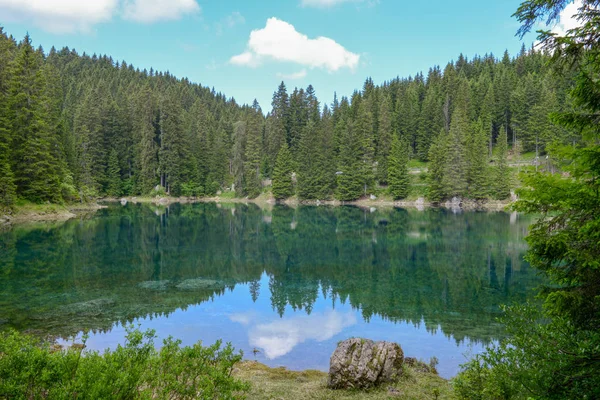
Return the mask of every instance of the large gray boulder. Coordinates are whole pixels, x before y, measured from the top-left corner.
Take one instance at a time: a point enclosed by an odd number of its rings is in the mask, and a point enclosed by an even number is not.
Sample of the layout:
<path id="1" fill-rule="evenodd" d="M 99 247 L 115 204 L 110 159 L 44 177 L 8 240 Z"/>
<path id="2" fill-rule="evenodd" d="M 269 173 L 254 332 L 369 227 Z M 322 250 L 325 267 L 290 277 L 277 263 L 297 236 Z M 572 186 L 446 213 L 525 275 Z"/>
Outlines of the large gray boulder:
<path id="1" fill-rule="evenodd" d="M 376 342 L 370 340 L 358 338 L 352 338 L 339 343 L 330 360 L 328 386 L 333 389 L 368 389 L 386 383 L 395 381 L 402 373 L 402 368 L 404 360 L 402 349 L 398 344 L 384 341 Z"/>

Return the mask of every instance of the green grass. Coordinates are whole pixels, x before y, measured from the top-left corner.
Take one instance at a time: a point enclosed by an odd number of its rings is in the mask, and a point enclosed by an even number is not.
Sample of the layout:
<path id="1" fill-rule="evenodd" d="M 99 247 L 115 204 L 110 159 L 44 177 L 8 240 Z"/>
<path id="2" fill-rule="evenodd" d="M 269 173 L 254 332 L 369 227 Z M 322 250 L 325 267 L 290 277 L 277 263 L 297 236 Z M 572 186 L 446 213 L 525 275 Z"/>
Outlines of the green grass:
<path id="1" fill-rule="evenodd" d="M 247 400 L 269 399 L 306 400 L 340 400 L 344 399 L 353 400 L 380 400 L 393 398 L 418 400 L 441 399 L 454 399 L 452 384 L 435 374 L 422 372 L 406 367 L 404 376 L 395 384 L 387 385 L 375 390 L 365 391 L 343 390 L 333 390 L 326 388 L 327 373 L 313 370 L 299 371 L 291 371 L 284 368 L 270 368 L 257 362 L 247 361 L 238 364 L 234 370 L 234 376 L 245 381 L 251 382 L 251 388 L 247 396 Z"/>
<path id="2" fill-rule="evenodd" d="M 223 191 L 218 197 L 221 199 L 235 199 L 236 197 L 236 193 L 233 191 Z"/>
<path id="3" fill-rule="evenodd" d="M 411 159 L 408 164 L 408 166 L 410 169 L 414 169 L 418 168 L 419 169 L 423 169 L 428 167 L 429 163 L 414 159 Z"/>
<path id="4" fill-rule="evenodd" d="M 18 200 L 15 205 L 16 214 L 45 213 L 50 214 L 54 214 L 68 211 L 67 207 L 62 204 L 57 204 L 43 203 L 39 204 L 23 200 Z"/>

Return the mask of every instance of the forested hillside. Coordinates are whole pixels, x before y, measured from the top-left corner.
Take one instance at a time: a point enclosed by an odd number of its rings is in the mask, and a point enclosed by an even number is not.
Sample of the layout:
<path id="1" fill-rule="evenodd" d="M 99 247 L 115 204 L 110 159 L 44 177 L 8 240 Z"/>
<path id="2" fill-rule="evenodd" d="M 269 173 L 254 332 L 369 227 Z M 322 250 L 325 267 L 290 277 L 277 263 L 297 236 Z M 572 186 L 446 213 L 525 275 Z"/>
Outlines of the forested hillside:
<path id="1" fill-rule="evenodd" d="M 354 200 L 385 188 L 395 199 L 409 196 L 408 160 L 428 161 L 427 197 L 434 202 L 458 195 L 475 199 L 508 197 L 512 183 L 507 157 L 515 159 L 520 152 L 544 153 L 547 145 L 556 139 L 565 142 L 576 140 L 548 121 L 547 113 L 568 109 L 570 78 L 554 75 L 546 65 L 548 57 L 539 51 L 523 49 L 512 59 L 507 52 L 500 60 L 491 55 L 468 60 L 462 56 L 442 69 L 434 66 L 426 75 L 393 79 L 377 87 L 370 78 L 350 97 L 336 97 L 331 105 L 321 105 L 312 86 L 288 92 L 283 81 L 273 96 L 272 111 L 265 116 L 256 100 L 251 106 L 242 106 L 211 89 L 165 73 L 139 69 L 106 56 L 79 55 L 75 50 L 35 49 L 29 36 L 18 42 L 0 29 L 0 208 L 10 209 L 18 199 L 36 202 L 84 201 L 100 196 L 144 195 L 168 193 L 174 196 L 203 196 L 233 188 L 238 196 L 256 197 L 263 191 L 263 180 L 272 179 L 274 197 L 281 199 L 296 195 L 301 199 L 327 199 Z"/>

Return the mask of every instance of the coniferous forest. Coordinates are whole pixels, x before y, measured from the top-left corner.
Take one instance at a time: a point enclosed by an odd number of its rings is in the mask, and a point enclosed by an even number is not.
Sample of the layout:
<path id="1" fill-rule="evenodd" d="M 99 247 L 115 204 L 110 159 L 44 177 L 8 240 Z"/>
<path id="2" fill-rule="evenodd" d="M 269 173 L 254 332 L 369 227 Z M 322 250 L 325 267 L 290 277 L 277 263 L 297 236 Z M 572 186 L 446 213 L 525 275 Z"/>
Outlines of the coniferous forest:
<path id="1" fill-rule="evenodd" d="M 409 164 L 427 165 L 418 181 L 427 189 L 416 193 L 436 203 L 455 196 L 478 200 L 507 198 L 515 182 L 511 169 L 525 152 L 541 157 L 552 142 L 570 143 L 577 140 L 561 128 L 551 124 L 547 114 L 570 108 L 571 72 L 558 74 L 547 66 L 550 57 L 539 50 L 523 48 L 515 57 L 506 52 L 499 58 L 491 54 L 468 59 L 462 55 L 442 68 L 434 65 L 426 74 L 391 79 L 378 86 L 369 77 L 350 97 L 336 95 L 331 105 L 319 102 L 315 87 L 288 89 L 283 81 L 274 92 L 270 112 L 266 113 L 257 102 L 244 106 L 214 90 L 164 72 L 137 68 L 108 56 L 86 55 L 67 48 L 60 50 L 35 48 L 29 35 L 19 42 L 0 29 L 0 207 L 10 209 L 18 199 L 34 202 L 65 202 L 84 201 L 103 196 L 119 196 L 167 194 L 174 196 L 211 196 L 220 191 L 233 190 L 237 196 L 255 198 L 271 180 L 274 198 L 355 200 L 371 194 L 386 193 L 399 200 L 413 193 Z"/>

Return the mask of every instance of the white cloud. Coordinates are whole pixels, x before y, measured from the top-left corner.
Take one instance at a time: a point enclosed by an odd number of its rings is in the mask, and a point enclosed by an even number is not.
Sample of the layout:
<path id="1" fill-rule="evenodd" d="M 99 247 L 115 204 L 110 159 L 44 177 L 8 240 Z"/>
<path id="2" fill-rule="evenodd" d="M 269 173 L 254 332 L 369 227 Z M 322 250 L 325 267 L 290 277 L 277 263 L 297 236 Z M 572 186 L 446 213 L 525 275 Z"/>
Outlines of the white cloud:
<path id="1" fill-rule="evenodd" d="M 325 37 L 318 37 L 312 40 L 305 35 L 298 32 L 293 25 L 273 17 L 268 19 L 265 28 L 251 31 L 246 51 L 231 58 L 230 63 L 238 65 L 257 66 L 265 59 L 270 59 L 278 61 L 291 62 L 313 68 L 324 68 L 331 72 L 335 72 L 342 68 L 355 69 L 359 62 L 360 56 L 347 50 L 332 39 Z"/>
<path id="2" fill-rule="evenodd" d="M 560 14 L 559 20 L 553 28 L 552 31 L 560 36 L 564 36 L 568 30 L 575 28 L 580 26 L 580 22 L 575 19 L 575 14 L 577 14 L 578 10 L 582 5 L 582 0 L 575 0 L 574 2 L 567 5 Z"/>
<path id="3" fill-rule="evenodd" d="M 249 344 L 264 350 L 265 356 L 269 359 L 274 359 L 289 353 L 299 344 L 309 340 L 322 342 L 332 338 L 344 329 L 357 323 L 356 315 L 352 312 L 341 313 L 334 310 L 326 313 L 314 313 L 310 315 L 298 316 L 290 318 L 279 319 L 269 323 L 257 324 L 249 329 Z M 248 315 L 242 314 L 235 314 L 230 316 L 231 320 L 246 326 L 250 326 L 257 316 L 253 313 Z"/>
<path id="4" fill-rule="evenodd" d="M 253 67 L 255 67 L 259 65 L 258 57 L 255 57 L 253 53 L 249 51 L 240 54 L 232 57 L 230 60 L 231 63 L 237 65 L 243 65 Z"/>
<path id="5" fill-rule="evenodd" d="M 110 20 L 118 8 L 119 0 L 96 0 L 92 1 L 72 0 L 0 0 L 0 13 L 5 20 L 26 21 L 45 30 L 56 33 L 88 32 L 93 25 Z"/>
<path id="6" fill-rule="evenodd" d="M 123 17 L 126 19 L 146 23 L 150 23 L 162 20 L 175 20 L 180 18 L 186 14 L 200 13 L 201 9 L 196 0 L 125 0 L 123 8 Z"/>
<path id="7" fill-rule="evenodd" d="M 373 6 L 379 3 L 379 0 L 301 0 L 301 6 L 305 7 L 326 8 L 331 8 L 338 5 L 345 3 L 365 3 L 369 6 Z"/>
<path id="8" fill-rule="evenodd" d="M 292 80 L 296 80 L 301 79 L 307 76 L 307 72 L 305 68 L 303 70 L 293 73 L 289 74 L 277 73 L 277 76 L 280 78 Z"/>
<path id="9" fill-rule="evenodd" d="M 0 0 L 0 15 L 6 20 L 30 23 L 50 32 L 59 33 L 89 32 L 93 26 L 99 23 L 110 21 L 114 16 L 120 13 L 124 19 L 147 23 L 163 20 L 170 20 L 177 19 L 188 13 L 197 13 L 201 10 L 196 0 Z"/>

